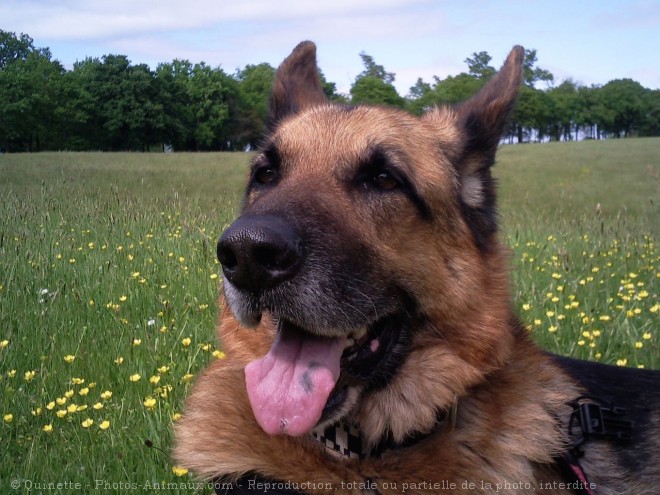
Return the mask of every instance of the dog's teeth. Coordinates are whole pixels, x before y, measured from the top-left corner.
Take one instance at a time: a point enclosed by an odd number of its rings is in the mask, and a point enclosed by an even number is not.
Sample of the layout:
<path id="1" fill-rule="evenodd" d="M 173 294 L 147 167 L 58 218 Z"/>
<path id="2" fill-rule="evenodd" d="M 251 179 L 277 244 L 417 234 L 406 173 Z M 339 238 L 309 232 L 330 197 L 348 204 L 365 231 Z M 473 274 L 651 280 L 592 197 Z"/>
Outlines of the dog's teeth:
<path id="1" fill-rule="evenodd" d="M 367 333 L 367 329 L 366 327 L 362 327 L 354 333 L 354 336 L 356 340 L 361 340 Z"/>

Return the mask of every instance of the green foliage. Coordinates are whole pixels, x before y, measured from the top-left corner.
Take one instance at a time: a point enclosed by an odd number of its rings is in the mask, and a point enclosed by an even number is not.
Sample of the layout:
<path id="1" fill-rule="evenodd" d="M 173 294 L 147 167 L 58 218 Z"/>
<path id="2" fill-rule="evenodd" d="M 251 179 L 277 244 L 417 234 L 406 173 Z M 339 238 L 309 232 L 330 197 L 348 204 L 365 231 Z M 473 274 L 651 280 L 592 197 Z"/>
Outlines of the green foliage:
<path id="1" fill-rule="evenodd" d="M 351 89 L 352 98 L 350 103 L 357 104 L 369 104 L 384 105 L 403 108 L 405 104 L 405 100 L 399 96 L 394 86 L 380 78 L 373 76 L 364 76 L 357 79 Z"/>
<path id="2" fill-rule="evenodd" d="M 645 96 L 646 90 L 638 83 L 630 79 L 608 81 L 599 91 L 599 96 L 602 102 L 603 112 L 601 116 L 601 126 L 606 132 L 610 132 L 616 137 L 627 137 L 633 134 L 634 127 L 645 119 Z"/>
<path id="3" fill-rule="evenodd" d="M 483 51 L 482 52 L 474 53 L 471 58 L 469 57 L 465 59 L 465 62 L 468 66 L 469 74 L 479 79 L 487 79 L 491 77 L 496 73 L 496 69 L 488 64 L 493 59 L 487 52 Z"/>
<path id="4" fill-rule="evenodd" d="M 49 48 L 35 48 L 32 38 L 0 30 L 0 151 L 83 150 L 129 150 L 142 151 L 167 149 L 200 151 L 253 149 L 260 143 L 268 124 L 268 105 L 275 69 L 267 63 L 248 65 L 232 74 L 225 73 L 221 68 L 183 60 L 161 63 L 154 71 L 145 65 L 134 65 L 124 55 L 107 55 L 78 62 L 67 72 L 57 60 L 52 60 Z M 524 60 L 524 85 L 507 134 L 509 141 L 571 140 L 586 137 L 598 139 L 605 137 L 660 136 L 660 91 L 647 89 L 629 79 L 611 81 L 602 86 L 584 87 L 570 80 L 542 89 L 536 87 L 541 83 L 551 84 L 554 79 L 552 73 L 537 66 L 537 51 L 527 49 Z M 419 79 L 405 98 L 399 95 L 393 84 L 395 76 L 363 51 L 360 55 L 365 68 L 357 77 L 348 96 L 337 94 L 336 84 L 321 76 L 322 90 L 331 101 L 356 104 L 366 103 L 404 108 L 418 115 L 434 105 L 453 105 L 474 95 L 495 72 L 489 53 L 480 51 L 465 59 L 469 71 L 429 83 Z"/>
<path id="5" fill-rule="evenodd" d="M 270 93 L 275 74 L 275 69 L 267 63 L 263 63 L 256 65 L 248 65 L 236 75 L 239 82 L 241 106 L 243 110 L 242 125 L 243 134 L 241 138 L 249 144 L 254 145 L 260 142 L 265 132 L 268 121 Z"/>
<path id="6" fill-rule="evenodd" d="M 62 101 L 62 81 L 63 67 L 57 62 L 52 62 L 44 53 L 33 50 L 10 61 L 0 71 L 0 133 L 0 148 L 10 149 L 16 146 L 26 150 L 39 149 L 43 146 L 47 146 L 57 139 L 60 119 L 56 112 Z"/>
<path id="7" fill-rule="evenodd" d="M 383 66 L 376 64 L 376 63 L 373 57 L 364 52 L 360 52 L 360 57 L 365 67 L 364 71 L 358 75 L 356 79 L 360 79 L 364 77 L 373 77 L 381 80 L 388 84 L 392 84 L 395 79 L 395 74 L 385 70 Z"/>
<path id="8" fill-rule="evenodd" d="M 358 75 L 351 89 L 351 104 L 368 104 L 383 105 L 403 108 L 405 105 L 405 101 L 398 93 L 396 89 L 393 85 L 395 78 L 394 74 L 386 71 L 383 66 L 376 64 L 373 57 L 363 52 L 359 54 L 365 67 L 364 71 Z"/>
<path id="9" fill-rule="evenodd" d="M 539 81 L 547 82 L 551 82 L 554 80 L 554 76 L 549 71 L 535 66 L 537 59 L 537 52 L 533 49 L 525 49 L 525 56 L 523 62 L 523 80 L 525 85 L 532 87 Z"/>
<path id="10" fill-rule="evenodd" d="M 0 69 L 4 69 L 8 64 L 18 61 L 26 61 L 30 54 L 35 53 L 47 59 L 51 58 L 50 50 L 46 49 L 39 49 L 34 46 L 33 39 L 26 34 L 22 34 L 18 37 L 13 33 L 0 30 Z"/>

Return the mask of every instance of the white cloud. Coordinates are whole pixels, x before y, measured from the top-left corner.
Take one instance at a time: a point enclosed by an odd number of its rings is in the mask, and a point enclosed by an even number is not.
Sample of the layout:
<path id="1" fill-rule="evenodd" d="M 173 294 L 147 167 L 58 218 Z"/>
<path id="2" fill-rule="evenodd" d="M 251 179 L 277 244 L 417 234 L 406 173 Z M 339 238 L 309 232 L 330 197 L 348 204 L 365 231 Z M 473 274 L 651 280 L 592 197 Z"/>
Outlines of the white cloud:
<path id="1" fill-rule="evenodd" d="M 16 30 L 28 33 L 32 36 L 62 40 L 79 40 L 143 34 L 170 30 L 205 29 L 217 24 L 247 20 L 254 21 L 264 20 L 276 23 L 285 20 L 335 18 L 383 12 L 398 8 L 429 4 L 430 0 L 337 0 L 330 2 L 318 2 L 307 0 L 247 0 L 220 3 L 212 0 L 189 0 L 185 2 L 178 0 L 119 0 L 83 1 L 71 0 L 54 3 L 41 0 L 5 0 L 2 17 L 4 23 Z"/>
<path id="2" fill-rule="evenodd" d="M 328 78 L 346 92 L 362 68 L 358 53 L 364 50 L 397 76 L 395 84 L 404 95 L 419 76 L 430 82 L 433 75 L 441 77 L 466 70 L 463 60 L 475 51 L 487 50 L 493 57 L 493 64 L 498 67 L 514 43 L 538 49 L 539 66 L 550 70 L 562 80 L 564 75 L 586 83 L 604 83 L 613 78 L 636 77 L 647 87 L 658 87 L 658 71 L 650 61 L 655 59 L 660 33 L 657 28 L 660 11 L 656 0 L 587 0 L 582 3 L 566 0 L 537 4 L 533 10 L 522 0 L 509 0 L 505 3 L 474 0 L 451 2 L 432 0 L 333 0 L 329 2 L 304 0 L 132 0 L 0 0 L 0 29 L 31 35 L 38 47 L 50 47 L 54 57 L 70 68 L 75 60 L 112 53 L 124 54 L 135 63 L 146 63 L 151 66 L 177 58 L 223 67 L 228 72 L 251 63 L 267 62 L 276 66 L 300 40 L 309 39 L 317 41 L 319 63 Z"/>

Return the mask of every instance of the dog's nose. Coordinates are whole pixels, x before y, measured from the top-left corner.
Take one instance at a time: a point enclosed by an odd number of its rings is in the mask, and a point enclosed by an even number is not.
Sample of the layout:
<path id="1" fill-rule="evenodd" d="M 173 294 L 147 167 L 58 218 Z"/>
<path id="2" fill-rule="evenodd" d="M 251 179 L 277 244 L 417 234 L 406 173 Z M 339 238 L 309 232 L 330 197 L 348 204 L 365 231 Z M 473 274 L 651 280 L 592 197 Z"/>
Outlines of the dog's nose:
<path id="1" fill-rule="evenodd" d="M 294 276 L 300 266 L 302 258 L 301 241 L 294 228 L 287 222 L 278 216 L 264 215 L 246 215 L 239 217 L 222 235 L 217 244 L 217 255 L 227 279 L 237 288 L 255 293 L 271 288 Z"/>

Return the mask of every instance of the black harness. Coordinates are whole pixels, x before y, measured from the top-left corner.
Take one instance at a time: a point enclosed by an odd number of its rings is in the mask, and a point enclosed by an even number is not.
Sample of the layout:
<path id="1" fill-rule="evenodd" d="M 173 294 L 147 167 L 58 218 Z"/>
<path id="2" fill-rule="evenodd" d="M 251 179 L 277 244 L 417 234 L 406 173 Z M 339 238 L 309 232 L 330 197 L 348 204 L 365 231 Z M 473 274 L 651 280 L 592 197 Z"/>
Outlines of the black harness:
<path id="1" fill-rule="evenodd" d="M 580 460 L 585 454 L 582 446 L 590 440 L 606 440 L 618 443 L 624 443 L 630 441 L 634 423 L 628 419 L 628 411 L 624 408 L 606 403 L 594 397 L 584 395 L 569 403 L 573 410 L 568 421 L 568 434 L 572 444 L 570 448 L 555 458 L 555 463 L 570 488 L 578 495 L 596 495 L 594 484 L 590 483 L 586 473 L 580 464 Z M 442 411 L 438 413 L 436 427 L 430 432 L 413 434 L 400 443 L 396 443 L 390 438 L 386 438 L 374 449 L 367 452 L 364 447 L 359 430 L 352 426 L 341 423 L 321 431 L 313 431 L 311 435 L 317 441 L 336 454 L 353 459 L 362 459 L 368 456 L 378 456 L 390 449 L 409 447 L 431 435 L 443 424 L 452 429 L 455 425 L 457 401 L 448 412 Z M 292 482 L 279 482 L 254 473 L 250 473 L 231 483 L 217 480 L 213 484 L 217 495 L 253 495 L 265 493 L 272 495 L 304 495 L 305 486 Z"/>
<path id="2" fill-rule="evenodd" d="M 580 460 L 585 454 L 581 447 L 590 440 L 606 440 L 617 443 L 630 442 L 634 425 L 632 421 L 628 419 L 628 413 L 626 409 L 612 404 L 608 404 L 594 397 L 586 395 L 578 398 L 569 404 L 573 409 L 569 419 L 568 428 L 568 433 L 572 443 L 571 448 L 555 459 L 556 464 L 577 495 L 595 495 L 595 485 L 589 482 L 587 475 L 580 464 Z"/>

